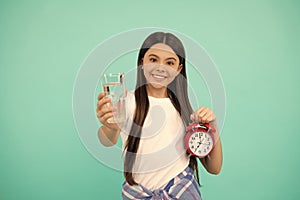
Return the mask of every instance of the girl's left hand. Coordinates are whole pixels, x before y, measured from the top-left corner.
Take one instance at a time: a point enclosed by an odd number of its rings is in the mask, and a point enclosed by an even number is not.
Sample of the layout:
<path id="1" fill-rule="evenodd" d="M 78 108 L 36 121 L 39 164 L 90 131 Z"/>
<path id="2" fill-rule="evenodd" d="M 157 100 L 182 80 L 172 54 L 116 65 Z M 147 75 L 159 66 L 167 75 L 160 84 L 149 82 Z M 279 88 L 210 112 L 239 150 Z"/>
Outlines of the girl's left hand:
<path id="1" fill-rule="evenodd" d="M 209 109 L 211 108 L 205 107 L 201 107 L 197 110 L 192 114 L 191 113 L 190 119 L 193 121 L 203 123 L 215 123 L 216 119 L 216 115 Z"/>

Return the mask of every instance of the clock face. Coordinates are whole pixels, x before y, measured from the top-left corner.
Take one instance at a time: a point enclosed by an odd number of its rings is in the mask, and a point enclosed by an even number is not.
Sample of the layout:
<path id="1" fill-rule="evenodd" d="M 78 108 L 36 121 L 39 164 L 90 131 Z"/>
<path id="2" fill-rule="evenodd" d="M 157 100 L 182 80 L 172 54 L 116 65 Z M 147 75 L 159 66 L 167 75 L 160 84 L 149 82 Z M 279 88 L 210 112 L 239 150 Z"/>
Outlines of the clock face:
<path id="1" fill-rule="evenodd" d="M 203 157 L 207 155 L 212 150 L 213 146 L 213 140 L 210 134 L 209 134 L 205 132 L 194 132 L 190 137 L 188 143 L 190 149 L 196 156 Z"/>

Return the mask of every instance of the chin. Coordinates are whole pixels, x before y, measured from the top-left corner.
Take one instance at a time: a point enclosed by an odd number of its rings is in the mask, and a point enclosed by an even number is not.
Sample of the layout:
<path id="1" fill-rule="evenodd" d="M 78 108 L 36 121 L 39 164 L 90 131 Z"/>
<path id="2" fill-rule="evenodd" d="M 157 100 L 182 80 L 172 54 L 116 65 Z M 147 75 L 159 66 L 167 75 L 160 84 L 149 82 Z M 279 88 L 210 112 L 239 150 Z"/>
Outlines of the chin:
<path id="1" fill-rule="evenodd" d="M 161 89 L 166 87 L 166 85 L 161 84 L 152 82 L 148 83 L 154 88 L 157 89 Z"/>

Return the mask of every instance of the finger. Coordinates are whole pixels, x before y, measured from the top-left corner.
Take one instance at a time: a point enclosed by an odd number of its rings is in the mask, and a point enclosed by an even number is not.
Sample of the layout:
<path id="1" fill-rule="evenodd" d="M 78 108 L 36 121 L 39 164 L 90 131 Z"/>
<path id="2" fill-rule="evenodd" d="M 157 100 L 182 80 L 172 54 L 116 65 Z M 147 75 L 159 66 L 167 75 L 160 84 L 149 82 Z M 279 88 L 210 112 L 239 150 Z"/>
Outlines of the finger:
<path id="1" fill-rule="evenodd" d="M 202 107 L 202 109 L 199 109 L 199 111 L 198 116 L 202 118 L 203 117 L 208 113 L 209 113 L 210 109 L 205 107 Z"/>
<path id="2" fill-rule="evenodd" d="M 213 112 L 212 114 L 207 120 L 209 121 L 206 123 L 210 123 L 216 120 L 216 116 Z"/>
<path id="3" fill-rule="evenodd" d="M 111 107 L 111 99 L 109 98 L 104 98 L 100 100 L 97 102 L 97 111 L 102 109 L 104 107 Z"/>
<path id="4" fill-rule="evenodd" d="M 193 121 L 199 121 L 199 116 L 202 112 L 203 114 L 203 111 L 207 108 L 205 107 L 200 107 L 200 108 L 190 115 L 190 119 Z"/>
<path id="5" fill-rule="evenodd" d="M 199 116 L 198 121 L 203 124 L 206 123 L 206 119 L 205 121 L 204 119 L 200 117 Z"/>
<path id="6" fill-rule="evenodd" d="M 102 113 L 99 109 L 99 111 L 97 110 L 96 114 L 97 112 L 97 118 L 100 119 L 103 114 Z"/>
<path id="7" fill-rule="evenodd" d="M 213 114 L 212 113 L 209 109 L 205 114 L 204 112 L 202 116 L 200 115 L 199 117 L 204 121 L 206 121 L 208 118 L 209 117 Z"/>
<path id="8" fill-rule="evenodd" d="M 193 121 L 195 120 L 194 113 L 190 115 L 190 120 Z"/>
<path id="9" fill-rule="evenodd" d="M 216 120 L 216 115 L 212 112 L 211 111 L 209 115 L 205 115 L 202 119 L 203 123 L 209 123 L 215 120 Z"/>
<path id="10" fill-rule="evenodd" d="M 111 99 L 111 98 L 104 97 L 99 100 L 98 101 L 98 105 L 101 105 L 106 103 L 112 100 Z"/>
<path id="11" fill-rule="evenodd" d="M 105 98 L 105 93 L 103 92 L 101 92 L 98 96 L 98 100 L 101 100 L 104 96 Z"/>
<path id="12" fill-rule="evenodd" d="M 109 122 L 107 120 L 113 117 L 113 113 L 108 113 L 104 114 L 100 119 L 100 122 L 103 124 L 105 124 Z"/>
<path id="13" fill-rule="evenodd" d="M 103 111 L 98 111 L 97 113 L 97 117 L 100 121 L 101 119 L 106 113 L 102 112 Z"/>
<path id="14" fill-rule="evenodd" d="M 206 113 L 206 108 L 201 107 L 203 108 L 199 109 L 195 116 L 196 121 L 198 121 L 202 123 L 203 123 L 202 118 Z"/>
<path id="15" fill-rule="evenodd" d="M 99 110 L 97 110 L 97 117 L 100 118 L 104 116 L 104 115 L 108 113 L 112 113 L 113 112 L 113 108 L 110 106 L 109 108 L 108 106 L 106 107 L 107 106 L 103 107 Z"/>
<path id="16" fill-rule="evenodd" d="M 208 118 L 211 116 L 207 116 L 209 117 L 205 117 L 201 119 L 202 123 L 204 123 L 204 124 L 209 122 Z"/>
<path id="17" fill-rule="evenodd" d="M 198 113 L 204 112 L 203 111 L 207 108 L 203 106 L 199 108 L 197 112 Z"/>

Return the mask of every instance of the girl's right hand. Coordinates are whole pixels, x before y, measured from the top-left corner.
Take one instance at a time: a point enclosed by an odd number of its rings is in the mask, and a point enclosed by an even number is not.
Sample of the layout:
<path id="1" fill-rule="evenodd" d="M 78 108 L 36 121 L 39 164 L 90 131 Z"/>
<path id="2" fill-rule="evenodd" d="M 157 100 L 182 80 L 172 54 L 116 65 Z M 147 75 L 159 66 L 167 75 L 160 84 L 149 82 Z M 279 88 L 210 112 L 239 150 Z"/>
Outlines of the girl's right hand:
<path id="1" fill-rule="evenodd" d="M 96 108 L 97 116 L 97 117 L 102 124 L 108 128 L 114 130 L 118 130 L 119 128 L 119 126 L 115 123 L 109 123 L 108 120 L 113 118 L 113 110 L 112 103 L 110 98 L 106 98 L 104 92 L 102 92 L 98 95 L 97 110 Z"/>

